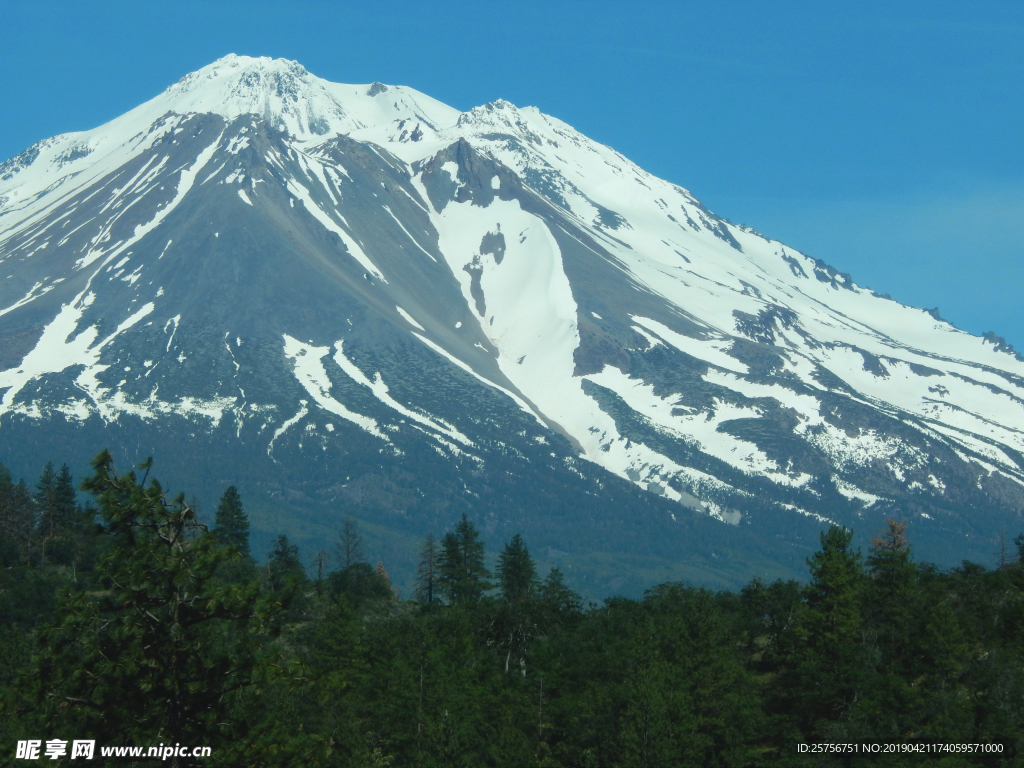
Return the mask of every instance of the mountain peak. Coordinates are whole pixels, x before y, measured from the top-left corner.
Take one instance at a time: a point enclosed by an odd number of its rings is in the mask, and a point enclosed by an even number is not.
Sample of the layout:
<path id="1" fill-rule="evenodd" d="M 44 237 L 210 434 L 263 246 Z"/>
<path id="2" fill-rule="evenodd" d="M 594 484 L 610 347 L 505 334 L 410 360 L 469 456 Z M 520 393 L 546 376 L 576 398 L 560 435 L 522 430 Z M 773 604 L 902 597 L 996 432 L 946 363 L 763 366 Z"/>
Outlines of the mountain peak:
<path id="1" fill-rule="evenodd" d="M 269 57 L 256 57 L 242 56 L 231 53 L 183 77 L 176 83 L 167 88 L 166 93 L 186 93 L 201 87 L 210 81 L 230 81 L 234 83 L 241 81 L 250 87 L 262 80 L 270 81 L 291 78 L 303 78 L 310 74 L 299 62 L 285 59 L 273 59 Z"/>
<path id="2" fill-rule="evenodd" d="M 258 58 L 230 54 L 186 76 L 170 87 L 157 100 L 162 108 L 182 114 L 194 112 L 219 114 L 230 119 L 243 114 L 258 114 L 275 126 L 299 138 L 314 137 L 343 130 L 346 111 L 342 104 L 343 98 L 330 83 L 312 75 L 298 62 L 284 59 Z"/>
<path id="3" fill-rule="evenodd" d="M 113 444 L 136 446 L 170 433 L 193 465 L 214 465 L 230 454 L 254 488 L 302 475 L 311 505 L 346 499 L 388 519 L 423 526 L 467 492 L 490 519 L 546 526 L 572 504 L 581 521 L 600 503 L 617 522 L 663 520 L 679 541 L 689 538 L 686 517 L 696 512 L 762 535 L 769 548 L 800 524 L 806 541 L 829 520 L 848 526 L 906 517 L 957 542 L 956 559 L 988 545 L 977 531 L 997 532 L 1024 504 L 1024 365 L 999 340 L 971 337 L 926 312 L 877 297 L 825 264 L 717 217 L 692 196 L 551 116 L 498 100 L 463 113 L 402 85 L 330 83 L 292 61 L 229 55 L 193 73 L 152 100 L 97 129 L 41 142 L 0 169 L 0 427 L 8 445 Z M 574 529 L 568 541 L 547 540 L 562 551 L 581 544 Z"/>
<path id="4" fill-rule="evenodd" d="M 154 98 L 106 124 L 87 131 L 64 134 L 40 142 L 0 166 L 0 213 L 23 200 L 32 200 L 44 190 L 78 176 L 81 184 L 97 175 L 110 171 L 173 129 L 167 115 L 213 114 L 230 121 L 244 115 L 256 115 L 272 128 L 285 133 L 302 146 L 318 144 L 337 136 L 361 131 L 364 139 L 381 143 L 405 133 L 421 137 L 425 131 L 454 125 L 461 112 L 408 87 L 382 84 L 341 84 L 318 78 L 297 61 L 229 54 L 187 75 Z M 395 127 L 404 122 L 409 129 Z"/>

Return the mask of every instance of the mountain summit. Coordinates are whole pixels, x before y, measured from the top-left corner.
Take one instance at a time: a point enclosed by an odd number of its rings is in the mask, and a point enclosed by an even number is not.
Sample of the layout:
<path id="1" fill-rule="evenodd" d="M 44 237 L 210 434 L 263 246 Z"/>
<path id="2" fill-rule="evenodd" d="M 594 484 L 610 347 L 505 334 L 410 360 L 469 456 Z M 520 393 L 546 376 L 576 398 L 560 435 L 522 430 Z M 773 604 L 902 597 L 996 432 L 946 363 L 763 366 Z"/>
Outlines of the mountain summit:
<path id="1" fill-rule="evenodd" d="M 97 129 L 49 138 L 0 165 L 0 427 L 12 466 L 110 445 L 130 459 L 150 452 L 184 482 L 212 490 L 234 482 L 258 500 L 256 524 L 312 538 L 328 534 L 339 514 L 354 513 L 388 541 L 408 541 L 469 511 L 496 537 L 522 530 L 548 548 L 549 558 L 614 588 L 639 588 L 651 572 L 737 584 L 755 572 L 794 573 L 822 524 L 834 521 L 870 534 L 886 516 L 907 520 L 926 555 L 943 563 L 990 556 L 1000 531 L 1016 531 L 1024 497 L 1024 362 L 997 340 L 974 337 L 926 312 L 874 294 L 826 264 L 716 216 L 687 191 L 652 175 L 553 117 L 500 100 L 462 113 L 405 86 L 329 84 L 294 62 L 229 56 L 183 78 L 154 99 Z M 394 557 L 405 563 L 412 545 L 395 545 Z"/>

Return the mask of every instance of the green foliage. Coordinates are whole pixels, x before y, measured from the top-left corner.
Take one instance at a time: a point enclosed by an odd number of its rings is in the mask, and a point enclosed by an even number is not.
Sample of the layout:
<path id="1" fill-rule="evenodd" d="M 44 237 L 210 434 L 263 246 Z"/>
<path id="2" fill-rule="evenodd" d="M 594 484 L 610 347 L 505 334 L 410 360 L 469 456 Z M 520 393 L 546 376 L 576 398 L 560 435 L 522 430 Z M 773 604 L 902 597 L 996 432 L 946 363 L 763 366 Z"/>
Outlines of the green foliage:
<path id="1" fill-rule="evenodd" d="M 439 553 L 434 535 L 430 532 L 425 540 L 421 552 L 421 559 L 417 570 L 416 585 L 416 600 L 429 606 L 439 601 Z"/>
<path id="2" fill-rule="evenodd" d="M 865 585 L 865 574 L 860 552 L 852 549 L 853 532 L 832 524 L 820 537 L 821 549 L 808 559 L 811 580 L 805 591 L 804 607 L 795 618 L 793 644 L 789 651 L 790 660 L 786 670 L 786 686 L 795 692 L 791 710 L 801 731 L 825 737 L 832 723 L 848 718 L 851 706 L 865 690 L 864 667 L 864 647 L 861 642 L 863 593 Z"/>
<path id="3" fill-rule="evenodd" d="M 438 569 L 439 573 L 438 584 L 441 593 L 447 600 L 450 605 L 472 605 L 478 603 L 486 590 L 490 588 L 488 581 L 489 574 L 484 564 L 484 544 L 475 528 L 464 513 L 453 531 L 449 532 L 442 538 Z"/>
<path id="4" fill-rule="evenodd" d="M 808 619 L 808 630 L 815 644 L 824 647 L 836 648 L 853 643 L 860 625 L 861 617 L 860 598 L 864 580 L 864 575 L 860 552 L 851 550 L 853 531 L 834 525 L 821 534 L 821 550 L 808 559 L 811 581 L 807 593 L 807 602 L 810 612 Z"/>
<path id="5" fill-rule="evenodd" d="M 537 589 L 537 603 L 542 625 L 549 630 L 555 627 L 573 623 L 583 616 L 583 600 L 581 596 L 569 588 L 565 583 L 563 574 L 558 568 L 553 567 L 546 578 Z"/>
<path id="6" fill-rule="evenodd" d="M 503 600 L 512 605 L 533 601 L 537 584 L 536 568 L 529 554 L 527 546 L 520 535 L 516 534 L 499 555 L 497 568 L 498 584 Z"/>
<path id="7" fill-rule="evenodd" d="M 223 545 L 238 552 L 245 557 L 249 556 L 249 540 L 250 524 L 236 486 L 229 486 L 220 499 L 216 512 L 214 533 L 218 541 Z"/>
<path id="8" fill-rule="evenodd" d="M 330 595 L 336 599 L 345 599 L 349 605 L 358 608 L 369 602 L 385 600 L 391 600 L 393 596 L 390 585 L 386 578 L 366 562 L 356 562 L 348 567 L 330 574 L 327 580 Z"/>
<path id="9" fill-rule="evenodd" d="M 298 546 L 291 544 L 287 536 L 282 534 L 277 537 L 274 547 L 268 557 L 267 569 L 272 587 L 276 591 L 293 590 L 307 579 L 306 571 L 301 561 Z"/>
<path id="10" fill-rule="evenodd" d="M 284 666 L 266 631 L 272 618 L 282 607 L 269 596 L 261 595 L 258 585 L 223 586 L 213 578 L 219 565 L 238 555 L 223 548 L 200 526 L 182 496 L 169 501 L 155 479 L 146 487 L 132 474 L 117 476 L 109 453 L 103 452 L 92 462 L 96 473 L 82 485 L 97 497 L 103 535 L 111 542 L 98 568 L 99 590 L 81 591 L 64 587 L 53 623 L 40 629 L 28 674 L 19 682 L 20 705 L 29 722 L 38 718 L 37 727 L 79 733 L 109 744 L 154 744 L 159 742 L 210 745 L 225 754 L 244 737 L 226 718 L 231 693 L 250 686 L 266 686 L 282 676 Z"/>
<path id="11" fill-rule="evenodd" d="M 15 485 L 7 468 L 0 464 L 0 558 L 4 567 L 9 567 L 19 564 L 28 564 L 34 554 L 36 513 L 34 501 L 28 488 L 22 480 Z"/>
<path id="12" fill-rule="evenodd" d="M 5 544 L 0 579 L 0 650 L 8 663 L 0 671 L 0 741 L 62 731 L 110 744 L 197 743 L 212 745 L 217 764 L 252 765 L 571 767 L 833 765 L 828 759 L 797 754 L 795 745 L 808 742 L 993 743 L 1004 745 L 1005 764 L 1018 765 L 1024 747 L 1024 562 L 1010 562 L 993 571 L 970 564 L 946 573 L 914 561 L 905 525 L 890 520 L 863 559 L 847 530 L 834 527 L 822 533 L 820 550 L 808 559 L 809 583 L 754 581 L 738 593 L 716 592 L 675 582 L 659 585 L 639 601 L 616 597 L 586 609 L 556 568 L 539 581 L 525 541 L 517 535 L 497 554 L 496 594 L 489 596 L 483 542 L 465 514 L 438 545 L 431 537 L 424 545 L 416 603 L 395 600 L 382 562 L 375 569 L 365 561 L 354 520 L 348 528 L 349 562 L 315 583 L 309 582 L 297 547 L 280 535 L 261 569 L 243 555 L 239 540 L 225 537 L 238 499 L 225 493 L 214 534 L 204 530 L 180 496 L 170 501 L 157 483 L 115 474 L 108 454 L 101 454 L 85 487 L 97 501 L 100 524 L 64 490 L 63 508 L 55 501 L 61 473 L 45 468 L 34 495 L 0 466 L 0 539 Z M 937 758 L 936 765 L 984 765 L 985 755 Z M 61 537 L 77 543 L 65 562 L 51 545 Z M 876 766 L 879 760 L 854 757 L 843 764 Z"/>

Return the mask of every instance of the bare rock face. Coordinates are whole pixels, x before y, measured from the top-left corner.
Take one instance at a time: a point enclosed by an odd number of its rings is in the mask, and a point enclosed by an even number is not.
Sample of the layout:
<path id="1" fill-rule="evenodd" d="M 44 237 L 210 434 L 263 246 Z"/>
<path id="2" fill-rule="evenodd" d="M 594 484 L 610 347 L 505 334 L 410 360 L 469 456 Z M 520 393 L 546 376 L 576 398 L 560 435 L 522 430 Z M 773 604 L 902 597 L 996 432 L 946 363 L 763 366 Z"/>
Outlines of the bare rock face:
<path id="1" fill-rule="evenodd" d="M 736 585 L 752 575 L 797 575 L 822 526 L 835 521 L 868 536 L 886 516 L 907 520 L 919 555 L 944 563 L 988 558 L 1001 531 L 1017 531 L 1024 496 L 1024 363 L 999 337 L 974 338 L 929 313 L 871 293 L 831 267 L 713 215 L 689 193 L 648 173 L 554 118 L 501 101 L 461 113 L 404 86 L 328 84 L 294 63 L 231 56 L 190 75 L 152 101 L 93 131 L 49 138 L 0 166 L 0 460 L 29 475 L 48 458 L 81 462 L 106 445 L 130 462 L 153 453 L 169 482 L 210 495 L 233 483 L 252 499 L 257 528 L 310 541 L 328 534 L 346 513 L 367 521 L 389 545 L 398 584 L 410 570 L 416 537 L 470 512 L 495 541 L 518 531 L 596 593 L 612 582 L 629 591 L 673 577 Z"/>

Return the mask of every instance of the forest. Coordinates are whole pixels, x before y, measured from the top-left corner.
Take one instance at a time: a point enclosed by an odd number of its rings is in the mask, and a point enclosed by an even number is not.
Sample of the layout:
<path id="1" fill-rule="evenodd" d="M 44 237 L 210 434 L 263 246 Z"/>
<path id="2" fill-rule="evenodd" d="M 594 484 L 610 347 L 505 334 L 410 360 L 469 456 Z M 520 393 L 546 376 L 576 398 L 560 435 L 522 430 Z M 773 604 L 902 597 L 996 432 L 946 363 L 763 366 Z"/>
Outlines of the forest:
<path id="1" fill-rule="evenodd" d="M 991 568 L 969 562 L 945 571 L 913 558 L 912 528 L 890 519 L 865 553 L 852 546 L 853 532 L 835 525 L 822 531 L 819 549 L 808 559 L 806 581 L 754 581 L 734 593 L 682 583 L 661 583 L 638 600 L 615 597 L 586 605 L 556 569 L 541 575 L 520 535 L 496 544 L 497 563 L 488 571 L 482 535 L 466 513 L 423 543 L 415 596 L 399 599 L 384 563 L 368 563 L 356 520 L 339 519 L 337 539 L 315 553 L 302 553 L 282 534 L 269 553 L 251 553 L 244 501 L 234 487 L 226 488 L 212 520 L 200 520 L 182 494 L 173 495 L 152 478 L 152 461 L 120 472 L 105 451 L 93 460 L 93 474 L 77 486 L 67 467 L 48 464 L 31 487 L 0 466 L 0 728 L 0 762 L 28 764 L 14 757 L 18 741 L 92 739 L 99 746 L 193 745 L 211 747 L 209 758 L 173 757 L 165 764 L 259 766 L 504 766 L 548 768 L 638 766 L 1023 765 L 1024 759 L 1024 535 L 1008 541 Z M 157 765 L 161 760 L 108 758 L 111 765 Z M 46 764 L 78 763 L 65 755 Z"/>

